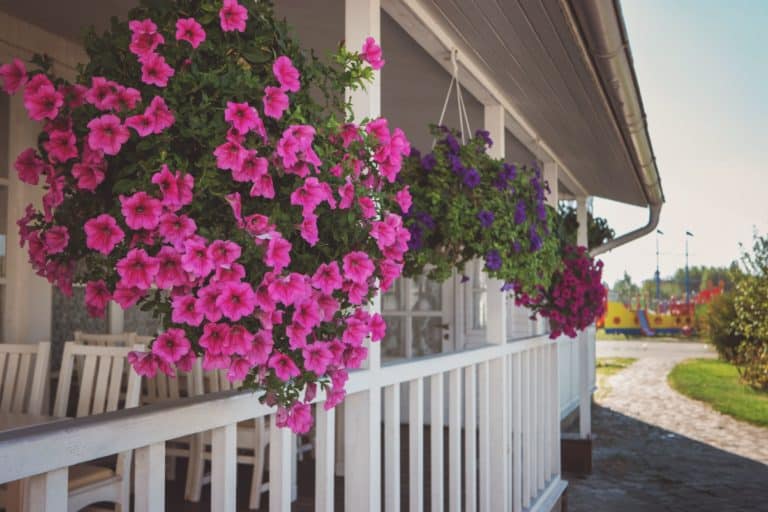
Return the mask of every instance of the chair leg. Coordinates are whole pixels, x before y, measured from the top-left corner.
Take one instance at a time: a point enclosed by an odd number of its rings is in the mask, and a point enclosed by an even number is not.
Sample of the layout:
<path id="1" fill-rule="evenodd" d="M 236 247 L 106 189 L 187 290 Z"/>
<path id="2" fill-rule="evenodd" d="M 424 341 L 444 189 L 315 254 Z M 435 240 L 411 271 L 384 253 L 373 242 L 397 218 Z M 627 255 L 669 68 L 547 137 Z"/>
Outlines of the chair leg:
<path id="1" fill-rule="evenodd" d="M 192 502 L 199 502 L 200 500 L 203 482 L 203 476 L 205 464 L 204 457 L 203 434 L 194 435 L 190 445 L 190 451 L 185 490 L 185 499 Z"/>

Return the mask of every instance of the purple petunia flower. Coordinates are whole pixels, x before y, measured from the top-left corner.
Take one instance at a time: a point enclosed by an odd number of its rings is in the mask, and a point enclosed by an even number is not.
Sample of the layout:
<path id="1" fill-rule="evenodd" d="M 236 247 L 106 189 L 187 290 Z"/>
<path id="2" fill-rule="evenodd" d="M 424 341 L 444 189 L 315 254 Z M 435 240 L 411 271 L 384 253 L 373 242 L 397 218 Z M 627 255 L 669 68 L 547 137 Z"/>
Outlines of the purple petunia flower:
<path id="1" fill-rule="evenodd" d="M 460 281 L 462 284 L 470 281 L 470 277 L 466 275 L 462 275 L 461 281 Z"/>
<path id="2" fill-rule="evenodd" d="M 497 250 L 491 250 L 486 253 L 485 258 L 485 264 L 487 269 L 494 271 L 501 269 L 502 261 L 501 256 Z"/>
<path id="3" fill-rule="evenodd" d="M 521 252 L 522 247 L 519 241 L 514 241 L 513 246 L 514 251 L 517 253 Z"/>
<path id="4" fill-rule="evenodd" d="M 514 220 L 517 225 L 522 224 L 526 219 L 526 206 L 524 201 L 520 200 L 517 204 L 515 214 Z"/>
<path id="5" fill-rule="evenodd" d="M 429 213 L 425 212 L 420 212 L 415 215 L 417 220 L 427 228 L 431 230 L 434 230 L 436 226 L 435 222 L 433 218 Z"/>
<path id="6" fill-rule="evenodd" d="M 445 138 L 442 142 L 446 144 L 449 148 L 452 153 L 457 154 L 460 152 L 460 146 L 457 140 L 451 133 L 447 133 Z"/>
<path id="7" fill-rule="evenodd" d="M 535 252 L 539 250 L 542 246 L 542 240 L 539 235 L 534 226 L 531 226 L 529 233 L 530 239 L 530 251 Z"/>
<path id="8" fill-rule="evenodd" d="M 415 224 L 408 227 L 410 234 L 410 238 L 407 245 L 410 250 L 416 250 L 421 249 L 423 245 L 423 241 L 422 237 L 423 233 L 421 226 Z"/>
<path id="9" fill-rule="evenodd" d="M 473 169 L 468 169 L 464 175 L 463 182 L 466 186 L 470 188 L 474 188 L 480 184 L 480 176 L 477 170 Z"/>
<path id="10" fill-rule="evenodd" d="M 508 282 L 501 287 L 500 291 L 503 292 L 513 291 L 515 288 L 514 283 Z"/>
<path id="11" fill-rule="evenodd" d="M 422 158 L 421 163 L 422 167 L 427 171 L 432 171 L 437 163 L 437 161 L 433 153 L 429 153 Z"/>
<path id="12" fill-rule="evenodd" d="M 474 135 L 478 138 L 484 139 L 483 140 L 488 147 L 492 147 L 493 143 L 492 138 L 491 140 L 489 131 L 478 129 Z"/>
<path id="13" fill-rule="evenodd" d="M 537 213 L 539 220 L 544 221 L 546 220 L 547 216 L 547 212 L 545 204 L 546 203 L 540 202 L 537 205 Z"/>
<path id="14" fill-rule="evenodd" d="M 413 147 L 411 147 L 411 150 L 409 156 L 415 158 L 421 158 L 421 153 L 417 148 Z"/>
<path id="15" fill-rule="evenodd" d="M 489 228 L 493 223 L 495 219 L 493 212 L 486 210 L 481 210 L 477 215 L 478 220 L 483 228 Z"/>
<path id="16" fill-rule="evenodd" d="M 460 158 L 456 155 L 450 154 L 448 157 L 449 163 L 454 173 L 462 173 L 464 169 L 463 165 Z"/>

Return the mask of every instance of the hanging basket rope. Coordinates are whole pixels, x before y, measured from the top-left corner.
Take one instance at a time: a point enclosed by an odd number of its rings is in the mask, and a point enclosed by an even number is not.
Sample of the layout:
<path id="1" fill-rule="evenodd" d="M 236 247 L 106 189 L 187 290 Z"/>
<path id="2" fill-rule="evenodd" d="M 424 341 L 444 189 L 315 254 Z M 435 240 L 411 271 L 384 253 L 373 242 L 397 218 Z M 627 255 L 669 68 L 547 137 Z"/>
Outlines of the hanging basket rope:
<path id="1" fill-rule="evenodd" d="M 456 86 L 456 94 L 457 108 L 459 120 L 459 126 L 462 144 L 466 144 L 466 139 L 472 133 L 464 101 L 460 83 L 458 76 L 459 72 L 458 57 L 458 50 L 454 48 L 451 52 L 452 71 L 452 75 L 437 126 L 442 126 L 454 86 Z M 434 137 L 432 145 L 433 149 L 437 139 Z"/>

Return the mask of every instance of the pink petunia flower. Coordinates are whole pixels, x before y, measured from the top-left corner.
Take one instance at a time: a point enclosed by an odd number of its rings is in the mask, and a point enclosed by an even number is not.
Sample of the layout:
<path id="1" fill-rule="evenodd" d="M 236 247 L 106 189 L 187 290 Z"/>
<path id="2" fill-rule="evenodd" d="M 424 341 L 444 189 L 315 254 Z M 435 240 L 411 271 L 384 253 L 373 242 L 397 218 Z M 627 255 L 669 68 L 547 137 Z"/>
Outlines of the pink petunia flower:
<path id="1" fill-rule="evenodd" d="M 33 185 L 37 185 L 39 182 L 39 177 L 45 168 L 45 164 L 38 156 L 36 150 L 29 148 L 19 154 L 14 164 L 14 168 L 15 168 L 21 181 Z"/>
<path id="2" fill-rule="evenodd" d="M 45 232 L 44 239 L 45 246 L 47 254 L 57 254 L 63 252 L 66 248 L 70 239 L 69 232 L 66 226 L 56 226 L 49 229 Z"/>
<path id="3" fill-rule="evenodd" d="M 412 205 L 412 197 L 409 191 L 409 186 L 405 186 L 404 188 L 398 191 L 395 195 L 395 199 L 400 207 L 403 214 L 407 214 Z"/>
<path id="4" fill-rule="evenodd" d="M 254 179 L 253 185 L 249 193 L 250 197 L 263 197 L 269 199 L 273 199 L 275 196 L 275 192 L 272 178 L 269 174 L 265 174 Z"/>
<path id="5" fill-rule="evenodd" d="M 245 148 L 235 141 L 227 141 L 216 148 L 213 153 L 217 160 L 217 167 L 224 170 L 232 170 L 237 169 L 242 165 L 243 161 L 247 154 Z"/>
<path id="6" fill-rule="evenodd" d="M 191 345 L 184 331 L 178 328 L 170 328 L 159 335 L 152 345 L 152 353 L 168 363 L 172 364 L 177 362 L 191 351 Z"/>
<path id="7" fill-rule="evenodd" d="M 273 64 L 273 73 L 284 90 L 294 92 L 298 92 L 300 88 L 300 75 L 298 70 L 294 67 L 290 58 L 283 55 L 276 59 Z"/>
<path id="8" fill-rule="evenodd" d="M 257 156 L 259 154 L 254 150 L 247 150 L 246 154 L 243 160 L 240 167 L 232 170 L 232 177 L 235 181 L 243 183 L 246 182 L 252 182 L 254 183 L 268 172 L 268 161 L 266 158 Z"/>
<path id="9" fill-rule="evenodd" d="M 85 222 L 84 228 L 86 235 L 86 246 L 90 249 L 97 251 L 105 255 L 110 254 L 117 244 L 121 242 L 124 238 L 124 233 L 113 217 L 107 214 L 102 214 Z"/>
<path id="10" fill-rule="evenodd" d="M 223 7 L 219 10 L 220 24 L 223 31 L 228 32 L 235 31 L 244 32 L 246 29 L 246 22 L 248 18 L 248 10 L 237 2 L 237 0 L 223 0 Z"/>
<path id="11" fill-rule="evenodd" d="M 145 114 L 139 114 L 126 118 L 125 122 L 125 126 L 134 129 L 140 137 L 145 137 L 155 132 L 155 125 L 154 120 L 152 117 Z"/>
<path id="12" fill-rule="evenodd" d="M 166 213 L 161 216 L 158 226 L 158 231 L 165 241 L 172 244 L 177 247 L 181 247 L 186 240 L 196 233 L 197 227 L 193 219 L 185 215 L 177 215 L 173 213 Z"/>
<path id="13" fill-rule="evenodd" d="M 251 349 L 255 336 L 242 325 L 234 325 L 230 328 L 227 342 L 223 351 L 227 355 L 231 355 L 235 354 L 243 356 L 247 355 Z"/>
<path id="14" fill-rule="evenodd" d="M 368 279 L 373 273 L 375 269 L 374 263 L 370 259 L 367 253 L 360 251 L 353 251 L 343 257 L 343 270 L 346 278 L 356 283 L 366 283 Z"/>
<path id="15" fill-rule="evenodd" d="M 203 328 L 203 333 L 199 340 L 199 345 L 207 350 L 205 352 L 215 355 L 223 354 L 223 350 L 228 340 L 230 327 L 226 324 L 222 323 L 206 323 Z"/>
<path id="16" fill-rule="evenodd" d="M 33 92 L 29 92 L 34 81 L 29 81 L 25 89 L 24 100 L 24 105 L 29 115 L 30 119 L 38 121 L 45 119 L 55 119 L 58 115 L 61 108 L 64 102 L 63 94 L 55 89 L 53 85 L 48 81 Z"/>
<path id="17" fill-rule="evenodd" d="M 5 93 L 12 95 L 22 87 L 24 86 L 28 79 L 26 68 L 23 62 L 17 58 L 14 58 L 11 62 L 0 66 L 0 77 L 3 81 L 3 89 Z"/>
<path id="18" fill-rule="evenodd" d="M 124 258 L 118 261 L 116 267 L 118 274 L 121 278 L 122 285 L 126 287 L 136 287 L 145 291 L 150 288 L 159 268 L 159 264 L 157 259 L 149 256 L 144 249 L 131 249 Z"/>
<path id="19" fill-rule="evenodd" d="M 118 283 L 112 298 L 124 309 L 128 309 L 133 306 L 146 295 L 146 291 L 140 289 L 136 287 L 130 287 L 122 286 L 121 283 Z"/>
<path id="20" fill-rule="evenodd" d="M 188 240 L 184 244 L 184 254 L 182 258 L 182 268 L 196 277 L 206 277 L 213 271 L 214 265 L 208 256 L 206 244 L 202 241 Z"/>
<path id="21" fill-rule="evenodd" d="M 49 160 L 53 163 L 63 163 L 78 156 L 78 151 L 76 145 L 76 138 L 74 133 L 69 130 L 65 131 L 61 130 L 52 130 L 49 135 L 49 139 L 42 144 L 44 148 L 48 153 Z"/>
<path id="22" fill-rule="evenodd" d="M 107 114 L 92 120 L 87 125 L 90 131 L 88 135 L 88 144 L 91 149 L 103 151 L 106 155 L 114 155 L 118 154 L 122 146 L 130 137 L 130 133 L 126 127 L 121 124 L 120 119 L 116 116 L 111 114 Z"/>
<path id="23" fill-rule="evenodd" d="M 363 60 L 369 63 L 374 70 L 378 70 L 382 68 L 386 61 L 382 57 L 382 50 L 373 37 L 367 37 L 362 47 L 361 54 Z"/>
<path id="24" fill-rule="evenodd" d="M 204 316 L 198 305 L 198 301 L 194 296 L 188 295 L 179 295 L 172 298 L 171 317 L 172 322 L 178 324 L 186 324 L 192 326 L 199 326 L 202 321 Z"/>
<path id="25" fill-rule="evenodd" d="M 217 268 L 211 281 L 216 283 L 220 283 L 234 281 L 241 281 L 245 276 L 245 269 L 240 263 L 233 263 L 229 268 L 221 267 Z"/>
<path id="26" fill-rule="evenodd" d="M 311 295 L 311 289 L 307 277 L 302 274 L 296 273 L 292 273 L 288 276 L 283 278 L 278 278 L 269 283 L 267 287 L 269 294 L 271 300 L 288 306 L 300 302 Z"/>
<path id="27" fill-rule="evenodd" d="M 206 40 L 206 34 L 203 28 L 197 20 L 193 18 L 182 18 L 176 21 L 176 40 L 188 42 L 195 49 Z"/>
<path id="28" fill-rule="evenodd" d="M 332 355 L 325 343 L 320 342 L 316 342 L 306 346 L 302 351 L 302 355 L 304 359 L 304 369 L 314 372 L 318 376 L 324 375 L 328 367 L 332 360 Z"/>
<path id="29" fill-rule="evenodd" d="M 226 282 L 222 284 L 222 291 L 216 302 L 216 306 L 220 308 L 223 315 L 232 321 L 238 321 L 243 317 L 251 314 L 255 307 L 255 294 L 250 284 L 242 282 Z"/>
<path id="30" fill-rule="evenodd" d="M 111 103 L 111 108 L 117 112 L 133 110 L 137 104 L 141 102 L 141 94 L 137 89 L 129 87 L 125 87 L 118 85 Z"/>
<path id="31" fill-rule="evenodd" d="M 240 257 L 241 253 L 241 248 L 237 243 L 227 240 L 216 240 L 210 244 L 207 250 L 209 259 L 213 262 L 215 268 L 228 267 Z"/>
<path id="32" fill-rule="evenodd" d="M 358 197 L 358 205 L 360 206 L 363 216 L 368 219 L 376 217 L 376 206 L 374 202 L 369 196 Z"/>
<path id="33" fill-rule="evenodd" d="M 315 272 L 311 279 L 311 285 L 325 294 L 329 295 L 342 286 L 342 279 L 337 262 L 334 261 L 328 264 L 321 264 Z"/>
<path id="34" fill-rule="evenodd" d="M 149 53 L 139 58 L 142 65 L 142 72 L 141 81 L 146 84 L 153 85 L 160 87 L 166 87 L 169 79 L 175 74 L 175 70 L 168 64 L 163 56 L 155 53 Z"/>
<path id="35" fill-rule="evenodd" d="M 323 314 L 318 304 L 312 300 L 307 300 L 296 304 L 292 318 L 294 322 L 299 324 L 310 330 L 322 322 Z"/>
<path id="36" fill-rule="evenodd" d="M 106 111 L 111 109 L 114 102 L 114 98 L 117 88 L 117 84 L 102 77 L 98 76 L 91 79 L 91 87 L 85 92 L 84 99 L 86 102 L 94 106 L 99 110 Z"/>
<path id="37" fill-rule="evenodd" d="M 231 382 L 236 382 L 244 380 L 246 378 L 252 367 L 248 360 L 242 357 L 233 357 L 230 364 L 227 374 L 227 379 Z"/>
<path id="38" fill-rule="evenodd" d="M 162 133 L 166 129 L 170 127 L 174 124 L 175 120 L 174 114 L 168 107 L 163 98 L 159 96 L 155 96 L 150 103 L 149 107 L 145 111 L 144 115 L 149 116 L 151 119 L 154 126 L 154 130 L 153 133 L 158 134 Z"/>
<path id="39" fill-rule="evenodd" d="M 222 291 L 221 283 L 216 283 L 200 288 L 197 293 L 198 299 L 198 306 L 205 316 L 206 319 L 211 322 L 218 322 L 222 317 L 222 309 L 216 305 L 216 303 Z"/>
<path id="40" fill-rule="evenodd" d="M 164 245 L 156 255 L 159 265 L 158 272 L 155 279 L 158 288 L 165 289 L 169 289 L 178 286 L 182 286 L 188 283 L 187 275 L 181 265 L 181 255 L 174 248 Z"/>
<path id="41" fill-rule="evenodd" d="M 375 342 L 383 339 L 386 333 L 386 323 L 383 318 L 379 313 L 374 313 L 371 317 L 369 324 L 369 326 L 371 333 L 371 340 Z"/>
<path id="42" fill-rule="evenodd" d="M 246 356 L 250 363 L 254 365 L 262 365 L 267 362 L 272 352 L 274 343 L 271 331 L 262 329 L 255 334 L 250 350 L 247 352 Z"/>
<path id="43" fill-rule="evenodd" d="M 293 360 L 288 355 L 281 353 L 275 353 L 270 358 L 268 364 L 269 368 L 273 369 L 277 378 L 283 381 L 287 381 L 294 377 L 298 377 L 300 375 L 300 371 Z"/>
<path id="44" fill-rule="evenodd" d="M 93 317 L 103 317 L 110 300 L 112 299 L 112 295 L 109 290 L 106 284 L 102 279 L 97 281 L 87 281 L 85 289 L 85 302 L 89 315 Z"/>
<path id="45" fill-rule="evenodd" d="M 300 225 L 300 235 L 309 245 L 314 247 L 319 240 L 319 235 L 317 223 L 318 217 L 313 214 L 305 214 L 302 222 Z"/>
<path id="46" fill-rule="evenodd" d="M 263 102 L 264 114 L 269 117 L 276 119 L 280 119 L 285 111 L 289 106 L 289 101 L 288 97 L 283 90 L 277 87 L 267 86 L 264 90 Z"/>
<path id="47" fill-rule="evenodd" d="M 125 219 L 127 225 L 132 229 L 137 230 L 142 229 L 151 230 L 155 229 L 158 225 L 162 211 L 162 205 L 160 201 L 143 191 L 139 191 L 130 196 L 118 196 L 121 203 L 121 212 Z"/>
<path id="48" fill-rule="evenodd" d="M 271 238 L 268 244 L 264 260 L 265 264 L 273 268 L 276 272 L 280 272 L 281 270 L 289 265 L 291 260 L 290 255 L 292 244 L 287 240 L 281 237 Z"/>
<path id="49" fill-rule="evenodd" d="M 242 136 L 259 126 L 260 118 L 258 112 L 246 102 L 238 103 L 228 101 L 224 116 L 226 121 L 229 122 Z"/>
<path id="50" fill-rule="evenodd" d="M 164 38 L 157 30 L 157 25 L 149 18 L 144 20 L 133 20 L 129 21 L 129 28 L 132 32 L 132 36 L 129 48 L 131 52 L 139 57 L 142 57 L 155 51 L 158 46 L 164 42 Z"/>
<path id="51" fill-rule="evenodd" d="M 72 174 L 77 180 L 77 187 L 82 190 L 95 191 L 99 184 L 103 182 L 105 178 L 105 174 L 100 166 L 79 162 L 72 166 Z"/>

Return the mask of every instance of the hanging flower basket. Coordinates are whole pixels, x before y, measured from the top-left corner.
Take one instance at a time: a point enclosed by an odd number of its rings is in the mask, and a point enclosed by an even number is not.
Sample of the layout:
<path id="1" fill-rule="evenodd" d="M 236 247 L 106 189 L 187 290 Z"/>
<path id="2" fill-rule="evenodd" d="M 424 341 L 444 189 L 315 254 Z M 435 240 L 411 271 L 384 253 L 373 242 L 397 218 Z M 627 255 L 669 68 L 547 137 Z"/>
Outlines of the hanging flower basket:
<path id="1" fill-rule="evenodd" d="M 551 275 L 560 267 L 559 245 L 554 228 L 555 211 L 545 204 L 547 186 L 538 168 L 514 165 L 490 157 L 485 150 L 493 144 L 487 132 L 479 131 L 462 145 L 459 134 L 443 127 L 432 127 L 437 140 L 433 150 L 423 156 L 414 151 L 406 160 L 400 179 L 408 188 L 413 202 L 404 221 L 411 234 L 406 261 L 405 275 L 415 276 L 426 272 L 431 279 L 442 281 L 451 276 L 454 269 L 461 272 L 470 260 L 483 258 L 488 275 L 508 283 L 516 283 L 521 289 L 531 292 L 538 286 L 549 287 Z"/>
<path id="2" fill-rule="evenodd" d="M 602 283 L 602 274 L 603 262 L 592 258 L 584 247 L 566 246 L 563 250 L 563 268 L 555 273 L 549 287 L 540 286 L 533 294 L 528 294 L 519 286 L 514 286 L 516 304 L 530 308 L 534 314 L 533 319 L 539 314 L 549 320 L 551 330 L 550 337 L 554 339 L 564 334 L 572 338 L 576 337 L 577 331 L 584 330 L 604 314 L 606 306 L 606 290 Z"/>
<path id="3" fill-rule="evenodd" d="M 278 405 L 277 423 L 305 433 L 313 423 L 309 406 L 319 385 L 326 391 L 326 409 L 342 401 L 348 369 L 359 367 L 367 353 L 363 340 L 380 341 L 386 330 L 381 316 L 365 310 L 373 297 L 400 276 L 410 235 L 399 216 L 410 196 L 396 180 L 410 143 L 382 117 L 357 125 L 338 115 L 351 110 L 344 100 L 344 89 L 361 87 L 383 63 L 380 48 L 370 37 L 359 54 L 340 47 L 330 66 L 304 54 L 266 2 L 184 1 L 149 3 L 130 12 L 130 23 L 115 21 L 104 35 L 89 34 L 84 45 L 90 58 L 74 85 L 52 75 L 49 59 L 36 56 L 33 72 L 17 59 L 0 67 L 5 92 L 22 92 L 30 118 L 44 123 L 38 147 L 25 150 L 15 163 L 21 181 L 46 188 L 42 212 L 30 205 L 18 225 L 35 270 L 68 294 L 74 281 L 86 284 L 86 304 L 90 314 L 102 316 L 110 299 L 127 309 L 136 305 L 162 319 L 164 332 L 152 343 L 151 351 L 131 355 L 134 370 L 146 376 L 188 370 L 197 356 L 206 370 L 224 369 L 230 379 L 264 392 L 263 401 Z"/>

